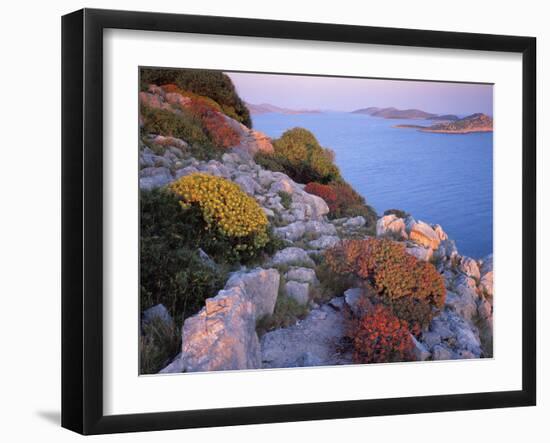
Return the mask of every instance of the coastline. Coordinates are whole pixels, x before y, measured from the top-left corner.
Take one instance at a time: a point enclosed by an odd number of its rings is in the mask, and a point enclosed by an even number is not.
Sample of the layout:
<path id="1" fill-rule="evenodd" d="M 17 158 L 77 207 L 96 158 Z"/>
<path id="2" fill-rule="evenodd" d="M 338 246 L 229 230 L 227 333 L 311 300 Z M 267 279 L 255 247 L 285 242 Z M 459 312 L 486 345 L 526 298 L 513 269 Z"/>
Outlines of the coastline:
<path id="1" fill-rule="evenodd" d="M 416 129 L 421 132 L 435 133 L 450 134 L 461 134 L 480 133 L 493 132 L 493 128 L 484 127 L 480 128 L 466 129 L 455 130 L 439 129 L 432 129 L 429 127 L 425 127 L 418 125 L 408 125 L 396 125 L 392 126 L 393 128 L 408 129 Z"/>

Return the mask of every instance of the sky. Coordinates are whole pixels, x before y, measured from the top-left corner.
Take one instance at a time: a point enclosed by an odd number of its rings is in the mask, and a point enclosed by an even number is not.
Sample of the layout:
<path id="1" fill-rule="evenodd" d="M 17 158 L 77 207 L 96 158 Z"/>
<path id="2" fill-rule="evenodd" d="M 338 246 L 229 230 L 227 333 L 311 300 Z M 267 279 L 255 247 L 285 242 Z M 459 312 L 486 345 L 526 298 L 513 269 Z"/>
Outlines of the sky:
<path id="1" fill-rule="evenodd" d="M 245 73 L 227 73 L 233 81 L 241 98 L 250 103 L 257 104 L 267 103 L 282 107 L 294 109 L 312 109 L 342 111 L 350 111 L 367 107 L 395 107 L 399 109 L 414 108 L 437 114 L 453 114 L 464 115 L 480 112 L 492 115 L 493 99 L 493 85 L 476 84 L 390 80 L 354 78 Z"/>

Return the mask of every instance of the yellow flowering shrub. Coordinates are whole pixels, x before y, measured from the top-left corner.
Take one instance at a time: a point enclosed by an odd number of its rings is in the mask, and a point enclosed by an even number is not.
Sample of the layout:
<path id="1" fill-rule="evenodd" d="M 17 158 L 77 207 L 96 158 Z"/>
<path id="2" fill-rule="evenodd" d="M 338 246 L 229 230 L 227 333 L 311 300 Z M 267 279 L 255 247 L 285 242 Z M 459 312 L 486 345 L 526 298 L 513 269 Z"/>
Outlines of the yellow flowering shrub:
<path id="1" fill-rule="evenodd" d="M 170 190 L 179 196 L 182 208 L 188 209 L 194 206 L 199 208 L 205 223 L 205 229 L 215 236 L 221 236 L 230 240 L 231 245 L 236 253 L 253 254 L 255 250 L 261 249 L 269 242 L 268 227 L 268 220 L 262 209 L 254 199 L 241 190 L 237 184 L 223 178 L 200 173 L 197 173 L 182 177 L 169 185 Z"/>

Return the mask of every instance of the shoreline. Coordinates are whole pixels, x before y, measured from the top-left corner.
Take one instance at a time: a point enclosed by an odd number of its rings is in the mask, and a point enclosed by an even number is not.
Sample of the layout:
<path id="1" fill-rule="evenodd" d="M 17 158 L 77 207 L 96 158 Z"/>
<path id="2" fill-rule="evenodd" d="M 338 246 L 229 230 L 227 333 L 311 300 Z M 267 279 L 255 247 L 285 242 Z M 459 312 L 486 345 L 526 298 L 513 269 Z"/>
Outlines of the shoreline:
<path id="1" fill-rule="evenodd" d="M 415 129 L 421 132 L 435 133 L 448 134 L 459 134 L 482 133 L 493 132 L 493 128 L 486 128 L 464 129 L 458 130 L 436 129 L 431 129 L 430 127 L 426 127 L 418 125 L 409 125 L 403 124 L 405 125 L 393 125 L 392 128 L 407 129 Z"/>

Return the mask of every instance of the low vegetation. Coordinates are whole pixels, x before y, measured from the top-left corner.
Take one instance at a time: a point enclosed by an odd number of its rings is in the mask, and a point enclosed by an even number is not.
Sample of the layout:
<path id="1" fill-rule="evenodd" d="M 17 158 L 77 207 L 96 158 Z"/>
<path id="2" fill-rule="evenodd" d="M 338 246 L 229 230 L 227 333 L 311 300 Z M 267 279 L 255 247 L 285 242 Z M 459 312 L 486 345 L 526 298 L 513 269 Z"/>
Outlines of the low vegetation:
<path id="1" fill-rule="evenodd" d="M 140 73 L 140 84 L 142 90 L 146 90 L 150 84 L 155 84 L 160 86 L 171 84 L 175 85 L 180 89 L 201 96 L 208 97 L 218 104 L 223 113 L 249 127 L 253 127 L 249 111 L 244 102 L 240 99 L 230 78 L 222 72 L 207 70 L 181 69 L 151 68 L 141 68 Z"/>
<path id="2" fill-rule="evenodd" d="M 205 299 L 212 296 L 225 285 L 226 273 L 221 265 L 215 268 L 201 257 L 198 251 L 200 240 L 195 234 L 197 225 L 201 225 L 200 214 L 190 211 L 184 214 L 177 197 L 170 193 L 161 190 L 141 191 L 140 200 L 140 309 L 144 310 L 161 302 L 179 324 L 184 318 L 194 314 L 203 306 Z"/>
<path id="3" fill-rule="evenodd" d="M 231 262 L 246 261 L 252 259 L 266 246 L 269 241 L 267 217 L 256 201 L 241 190 L 237 184 L 223 178 L 199 173 L 182 177 L 170 184 L 169 189 L 180 198 L 180 204 L 183 210 L 189 210 L 198 209 L 202 215 L 201 232 L 197 233 L 204 239 L 206 248 L 217 256 L 221 255 Z"/>
<path id="4" fill-rule="evenodd" d="M 169 363 L 171 358 L 179 352 L 181 345 L 181 337 L 179 333 L 179 328 L 167 323 L 156 317 L 149 323 L 143 325 L 143 330 L 140 336 L 139 346 L 140 354 L 140 374 L 156 374 Z"/>
<path id="5" fill-rule="evenodd" d="M 256 156 L 256 161 L 263 166 L 269 169 L 282 171 L 298 183 L 318 182 L 323 183 L 327 183 L 341 178 L 340 172 L 335 164 L 333 163 L 334 155 L 330 150 L 322 147 L 311 132 L 302 128 L 295 128 L 285 131 L 280 138 L 273 140 L 274 154 L 268 154 L 263 153 Z"/>
<path id="6" fill-rule="evenodd" d="M 339 245 L 329 250 L 325 254 L 327 264 L 334 273 L 338 275 L 354 277 L 360 282 L 371 285 L 385 304 L 401 319 L 408 322 L 412 330 L 427 327 L 436 313 L 444 306 L 446 291 L 443 277 L 437 271 L 433 265 L 418 259 L 406 252 L 404 244 L 385 239 L 368 238 L 363 240 L 346 240 Z"/>
<path id="7" fill-rule="evenodd" d="M 297 301 L 287 295 L 284 288 L 284 282 L 281 282 L 277 299 L 274 311 L 272 315 L 263 317 L 257 321 L 256 329 L 258 334 L 260 336 L 269 331 L 276 329 L 288 327 L 294 325 L 297 321 L 306 317 L 309 311 L 307 307 L 298 303 Z"/>
<path id="8" fill-rule="evenodd" d="M 409 361 L 416 359 L 413 352 L 414 346 L 409 330 L 407 322 L 396 317 L 391 310 L 379 304 L 362 317 L 358 323 L 353 338 L 353 345 L 354 351 L 353 358 L 356 363 L 379 363 Z"/>

